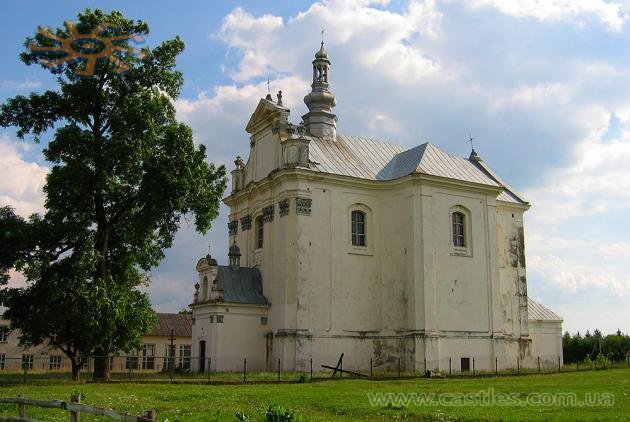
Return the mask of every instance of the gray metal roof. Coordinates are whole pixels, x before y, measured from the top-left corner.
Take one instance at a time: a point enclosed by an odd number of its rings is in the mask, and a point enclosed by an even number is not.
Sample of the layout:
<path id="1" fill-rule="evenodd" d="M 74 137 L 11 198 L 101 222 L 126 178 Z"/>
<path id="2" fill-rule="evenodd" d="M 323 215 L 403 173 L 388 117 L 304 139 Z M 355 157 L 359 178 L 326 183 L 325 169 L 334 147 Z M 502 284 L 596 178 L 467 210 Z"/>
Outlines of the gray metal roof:
<path id="1" fill-rule="evenodd" d="M 426 143 L 411 149 L 404 146 L 381 141 L 338 134 L 334 141 L 313 137 L 309 145 L 310 168 L 315 171 L 372 180 L 393 180 L 413 173 L 417 173 L 494 186 L 503 187 L 507 189 L 498 196 L 499 200 L 518 203 L 526 203 L 485 165 L 477 165 L 475 161 L 445 153 L 432 143 Z"/>
<path id="2" fill-rule="evenodd" d="M 152 336 L 171 336 L 171 331 L 175 337 L 192 337 L 192 315 L 188 314 L 161 313 L 157 313 L 158 320 L 152 331 L 147 335 Z"/>
<path id="3" fill-rule="evenodd" d="M 541 304 L 528 297 L 528 319 L 531 320 L 554 321 L 563 321 L 563 319 L 552 311 Z"/>
<path id="4" fill-rule="evenodd" d="M 229 266 L 218 266 L 218 286 L 223 292 L 223 301 L 229 303 L 237 303 L 266 305 L 270 303 L 263 294 L 262 281 L 261 273 L 257 268 L 253 268 L 243 267 L 233 268 Z"/>

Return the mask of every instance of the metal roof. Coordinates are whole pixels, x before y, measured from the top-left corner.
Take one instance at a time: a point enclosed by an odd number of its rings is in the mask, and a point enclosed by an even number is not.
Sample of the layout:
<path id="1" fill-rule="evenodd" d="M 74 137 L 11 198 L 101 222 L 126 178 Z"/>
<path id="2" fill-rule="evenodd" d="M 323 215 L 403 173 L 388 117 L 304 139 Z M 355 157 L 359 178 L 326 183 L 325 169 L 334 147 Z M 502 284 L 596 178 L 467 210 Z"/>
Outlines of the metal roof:
<path id="1" fill-rule="evenodd" d="M 240 267 L 236 268 L 228 266 L 218 266 L 218 271 L 217 276 L 219 289 L 223 290 L 223 300 L 227 303 L 237 303 L 266 305 L 270 303 L 263 294 L 261 271 L 256 268 Z"/>
<path id="2" fill-rule="evenodd" d="M 476 161 L 448 154 L 431 143 L 426 143 L 411 149 L 404 146 L 366 138 L 362 138 L 338 134 L 335 140 L 313 137 L 309 145 L 310 169 L 320 172 L 372 180 L 393 180 L 413 173 L 417 173 L 494 186 L 504 187 L 506 190 L 499 195 L 497 199 L 509 202 L 526 203 L 484 164 L 478 166 Z"/>
<path id="3" fill-rule="evenodd" d="M 559 316 L 552 311 L 541 304 L 528 297 L 528 320 L 554 321 L 563 321 L 562 317 Z"/>
<path id="4" fill-rule="evenodd" d="M 170 336 L 171 332 L 177 337 L 192 337 L 192 315 L 188 314 L 161 313 L 157 313 L 158 321 L 151 332 L 147 335 L 152 336 Z"/>

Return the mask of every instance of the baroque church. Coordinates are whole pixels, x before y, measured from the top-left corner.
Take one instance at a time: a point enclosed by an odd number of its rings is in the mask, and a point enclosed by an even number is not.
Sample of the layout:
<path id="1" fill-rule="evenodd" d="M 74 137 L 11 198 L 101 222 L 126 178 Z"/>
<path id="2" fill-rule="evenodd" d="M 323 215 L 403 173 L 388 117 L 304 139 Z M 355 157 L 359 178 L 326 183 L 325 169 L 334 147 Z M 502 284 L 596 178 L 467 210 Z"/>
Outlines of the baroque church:
<path id="1" fill-rule="evenodd" d="M 229 265 L 221 266 L 209 255 L 199 260 L 192 308 L 193 314 L 192 354 L 198 371 L 242 370 L 244 358 L 250 370 L 274 370 L 279 363 L 284 370 L 319 370 L 321 364 L 335 364 L 343 352 L 345 368 L 391 370 L 401 365 L 404 371 L 494 369 L 557 364 L 562 357 L 561 317 L 528 297 L 524 240 L 523 216 L 530 203 L 504 182 L 474 150 L 467 159 L 451 155 L 429 142 L 412 148 L 377 140 L 340 134 L 336 128 L 338 118 L 333 112 L 336 101 L 330 86 L 331 62 L 323 42 L 312 63 L 313 73 L 312 91 L 303 98 L 309 110 L 297 125 L 289 122 L 290 110 L 269 95 L 259 101 L 245 128 L 250 135 L 249 156 L 245 162 L 238 156 L 232 174 L 231 194 L 223 200 L 229 208 Z"/>

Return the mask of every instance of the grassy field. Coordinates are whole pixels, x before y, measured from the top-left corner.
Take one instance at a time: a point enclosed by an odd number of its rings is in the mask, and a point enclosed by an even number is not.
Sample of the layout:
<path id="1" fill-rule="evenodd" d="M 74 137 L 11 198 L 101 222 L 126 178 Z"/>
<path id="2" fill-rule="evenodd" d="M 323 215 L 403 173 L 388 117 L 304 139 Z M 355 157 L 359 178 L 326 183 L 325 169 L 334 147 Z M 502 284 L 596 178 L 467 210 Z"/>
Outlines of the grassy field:
<path id="1" fill-rule="evenodd" d="M 145 409 L 155 409 L 160 421 L 235 421 L 237 412 L 243 412 L 252 420 L 262 420 L 263 408 L 269 404 L 278 404 L 293 410 L 304 420 L 328 421 L 377 420 L 630 420 L 630 369 L 611 369 L 609 370 L 539 375 L 444 379 L 418 379 L 397 381 L 337 380 L 298 384 L 215 385 L 199 384 L 145 384 L 137 383 L 92 384 L 28 385 L 0 387 L 1 396 L 23 395 L 29 398 L 68 400 L 73 391 L 84 393 L 83 403 L 139 414 Z M 466 393 L 471 397 L 480 392 L 497 397 L 501 394 L 509 394 L 520 403 L 511 402 L 507 405 L 479 405 L 469 402 L 464 406 L 429 403 L 400 405 L 371 405 L 367 393 L 431 393 L 444 396 L 450 394 L 450 404 L 459 401 L 452 394 Z M 545 406 L 525 402 L 540 393 L 574 393 L 579 400 L 584 400 L 588 394 L 612 394 L 615 402 L 611 405 L 610 400 L 598 406 L 560 405 Z M 28 407 L 27 416 L 35 419 L 67 421 L 68 416 L 65 412 Z M 17 416 L 15 405 L 0 405 L 0 416 Z M 96 420 L 83 415 L 81 421 Z"/>

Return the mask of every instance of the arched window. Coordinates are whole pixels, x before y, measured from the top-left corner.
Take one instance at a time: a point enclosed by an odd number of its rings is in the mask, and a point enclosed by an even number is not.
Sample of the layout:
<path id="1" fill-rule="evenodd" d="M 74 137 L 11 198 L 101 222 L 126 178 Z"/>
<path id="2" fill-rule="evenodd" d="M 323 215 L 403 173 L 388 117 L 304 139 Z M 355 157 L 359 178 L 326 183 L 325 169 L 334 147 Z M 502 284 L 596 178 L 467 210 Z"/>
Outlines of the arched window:
<path id="1" fill-rule="evenodd" d="M 262 216 L 260 216 L 256 218 L 256 236 L 257 248 L 263 248 L 264 230 L 263 221 Z"/>
<path id="2" fill-rule="evenodd" d="M 366 216 L 365 212 L 357 210 L 353 210 L 351 214 L 351 237 L 353 246 L 367 246 L 366 237 Z"/>
<path id="3" fill-rule="evenodd" d="M 453 245 L 456 247 L 466 247 L 465 228 L 465 215 L 461 212 L 457 211 L 452 213 L 452 229 Z"/>

